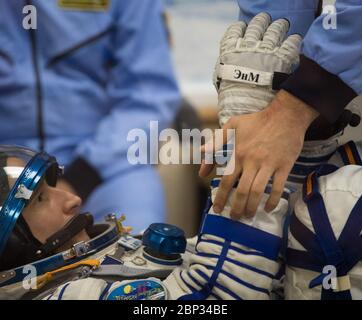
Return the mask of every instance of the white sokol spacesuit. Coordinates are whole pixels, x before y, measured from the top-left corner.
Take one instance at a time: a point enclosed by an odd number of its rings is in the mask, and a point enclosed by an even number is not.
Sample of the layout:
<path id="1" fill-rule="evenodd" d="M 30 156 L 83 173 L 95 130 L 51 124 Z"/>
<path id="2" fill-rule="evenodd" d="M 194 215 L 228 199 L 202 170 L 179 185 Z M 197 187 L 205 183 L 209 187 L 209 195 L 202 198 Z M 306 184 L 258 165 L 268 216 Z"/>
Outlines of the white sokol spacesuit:
<path id="1" fill-rule="evenodd" d="M 152 224 L 144 234 L 142 240 L 129 236 L 114 216 L 109 216 L 105 224 L 93 225 L 91 220 L 81 218 L 82 214 L 77 215 L 44 243 L 37 241 L 31 233 L 25 220 L 19 217 L 34 199 L 32 198 L 44 177 L 49 185 L 55 185 L 57 170 L 55 159 L 43 154 L 37 154 L 25 149 L 1 147 L 0 151 L 1 159 L 1 229 L 2 245 L 1 250 L 0 299 L 99 299 L 122 300 L 159 299 L 267 299 L 281 262 L 280 253 L 282 245 L 283 221 L 288 210 L 288 192 L 284 193 L 278 207 L 269 215 L 260 210 L 252 220 L 241 222 L 234 221 L 228 218 L 229 206 L 220 217 L 210 211 L 205 216 L 197 244 L 192 238 L 186 243 L 182 230 L 166 224 Z M 305 190 L 307 197 L 319 192 L 322 196 L 333 233 L 338 241 L 325 232 L 329 227 L 328 221 L 312 221 L 324 211 L 318 208 L 318 215 L 313 214 L 313 206 L 299 198 L 292 217 L 287 254 L 287 266 L 285 286 L 286 298 L 299 299 L 350 298 L 349 288 L 353 298 L 361 298 L 361 275 L 359 239 L 362 224 L 358 215 L 362 189 L 359 183 L 362 173 L 359 145 L 351 142 L 340 148 L 331 159 L 334 165 L 323 166 L 309 177 Z M 323 266 L 337 266 L 335 290 L 322 292 L 321 283 L 330 274 L 322 274 Z M 77 243 L 65 250 L 57 252 L 57 248 L 84 227 L 92 239 Z M 219 180 L 212 181 L 212 199 L 215 195 Z M 28 277 L 31 269 L 35 269 L 35 278 Z M 326 239 L 317 238 L 319 234 L 326 235 Z M 340 170 L 335 164 L 344 165 Z M 13 265 L 7 269 L 3 267 L 7 265 Z"/>
<path id="2" fill-rule="evenodd" d="M 362 224 L 357 214 L 359 200 L 362 193 L 358 181 L 362 171 L 358 145 L 351 143 L 337 149 L 336 137 L 327 140 L 306 142 L 301 155 L 292 171 L 280 202 L 270 214 L 262 210 L 272 186 L 267 187 L 255 217 L 238 221 L 229 218 L 233 190 L 222 214 L 215 214 L 211 209 L 220 181 L 218 177 L 211 182 L 211 195 L 197 239 L 185 240 L 182 230 L 166 224 L 154 224 L 142 235 L 142 240 L 129 236 L 114 216 L 110 216 L 106 225 L 95 225 L 84 215 L 78 215 L 44 243 L 35 240 L 21 216 L 38 184 L 43 177 L 53 183 L 49 171 L 55 172 L 55 160 L 43 154 L 31 154 L 25 167 L 15 171 L 8 169 L 3 172 L 20 172 L 15 183 L 9 185 L 0 213 L 1 255 L 4 259 L 18 249 L 10 267 L 0 272 L 0 299 L 101 299 L 128 300 L 151 299 L 270 299 L 276 279 L 280 278 L 286 263 L 285 296 L 290 299 L 351 298 L 358 298 L 361 286 L 359 282 L 359 236 Z M 220 125 L 224 124 L 231 116 L 260 111 L 274 98 L 279 80 L 290 73 L 298 62 L 300 37 L 295 34 L 284 40 L 289 24 L 283 19 L 271 23 L 268 14 L 258 14 L 247 27 L 243 22 L 235 23 L 228 29 L 221 43 L 221 51 L 215 74 L 215 83 L 219 91 Z M 81 228 L 86 229 L 91 240 L 73 244 L 65 251 L 56 251 Z M 335 266 L 336 276 L 333 288 L 321 287 L 330 274 L 322 274 L 325 266 Z M 34 284 L 28 274 L 29 266 L 35 267 L 37 276 Z M 294 210 L 292 195 L 299 198 Z M 308 175 L 303 196 L 301 185 Z M 328 160 L 333 166 L 321 167 Z M 290 220 L 288 246 L 286 239 Z M 11 156 L 5 149 L 4 154 Z"/>
<path id="3" fill-rule="evenodd" d="M 287 299 L 326 299 L 330 300 L 347 299 L 362 299 L 362 280 L 361 276 L 362 268 L 362 240 L 361 236 L 362 224 L 361 210 L 362 206 L 362 188 L 361 184 L 362 174 L 362 142 L 355 143 L 351 141 L 338 148 L 337 152 L 333 155 L 328 163 L 309 175 L 304 185 L 302 197 L 298 198 L 291 216 L 288 237 L 288 247 L 286 253 L 286 270 L 285 295 Z"/>
<path id="4" fill-rule="evenodd" d="M 226 299 L 255 298 L 255 291 L 260 299 L 268 297 L 268 287 L 279 267 L 274 261 L 278 258 L 282 238 L 272 235 L 281 233 L 283 216 L 288 207 L 288 192 L 285 193 L 277 209 L 271 215 L 255 219 L 255 223 L 246 224 L 229 219 L 227 210 L 220 216 L 210 212 L 205 215 L 197 245 L 192 238 L 186 242 L 183 232 L 178 228 L 165 224 L 153 224 L 143 233 L 142 240 L 129 235 L 114 216 L 109 216 L 105 224 L 94 225 L 90 214 L 77 214 L 42 241 L 37 238 L 30 218 L 38 214 L 33 205 L 37 200 L 42 183 L 55 188 L 57 175 L 60 171 L 54 158 L 44 153 L 38 153 L 16 147 L 0 147 L 1 158 L 0 175 L 1 194 L 0 229 L 1 240 L 0 257 L 0 299 L 113 299 L 117 300 L 162 299 Z M 84 228 L 91 239 L 69 244 L 70 240 Z M 218 180 L 213 180 L 213 196 L 217 190 Z M 47 214 L 55 216 L 50 210 Z"/>

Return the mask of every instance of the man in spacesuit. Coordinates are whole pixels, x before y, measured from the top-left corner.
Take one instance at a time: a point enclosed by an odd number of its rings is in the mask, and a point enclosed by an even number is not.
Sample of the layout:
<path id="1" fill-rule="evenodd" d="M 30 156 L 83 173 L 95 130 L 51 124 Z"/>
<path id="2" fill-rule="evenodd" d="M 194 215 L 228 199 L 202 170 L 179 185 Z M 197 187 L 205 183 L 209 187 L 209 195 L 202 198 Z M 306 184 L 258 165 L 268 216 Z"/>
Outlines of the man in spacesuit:
<path id="1" fill-rule="evenodd" d="M 55 187 L 57 177 L 61 173 L 55 159 L 44 153 L 35 153 L 27 149 L 6 146 L 0 148 L 1 165 L 0 170 L 1 201 L 0 222 L 0 299 L 96 299 L 121 300 L 162 299 L 269 299 L 272 282 L 278 272 L 282 242 L 278 235 L 288 210 L 288 191 L 284 195 L 276 210 L 268 215 L 261 210 L 252 223 L 231 220 L 227 213 L 220 215 L 210 212 L 206 214 L 196 243 L 191 239 L 186 242 L 183 232 L 176 227 L 164 224 L 152 224 L 141 238 L 132 237 L 114 216 L 109 216 L 104 224 L 94 225 L 90 214 L 81 214 L 79 210 L 81 202 L 77 196 Z M 361 266 L 360 234 L 362 225 L 359 213 L 362 194 L 360 183 L 362 176 L 361 145 L 351 142 L 339 148 L 331 158 L 329 166 L 321 169 L 308 177 L 303 198 L 299 198 L 292 217 L 286 258 L 287 266 L 285 288 L 286 298 L 291 299 L 358 299 L 362 297 L 360 280 Z M 322 270 L 326 266 L 335 266 L 337 271 L 330 289 L 322 287 L 323 280 L 330 275 Z M 314 195 L 321 195 L 317 201 L 323 207 L 314 207 Z M 213 199 L 218 181 L 213 181 Z M 320 214 L 326 221 L 317 221 Z M 266 190 L 264 202 L 268 194 Z"/>
<path id="2" fill-rule="evenodd" d="M 360 166 L 346 166 L 339 170 L 335 165 L 308 176 L 303 200 L 299 198 L 291 223 L 288 248 L 284 246 L 283 237 L 286 233 L 285 222 L 289 215 L 291 189 L 301 189 L 301 181 L 311 172 L 330 159 L 336 165 L 358 164 L 358 148 L 350 144 L 335 153 L 337 146 L 335 139 L 313 142 L 300 158 L 279 203 L 275 209 L 268 213 L 263 208 L 270 192 L 270 185 L 265 189 L 255 217 L 236 220 L 230 219 L 230 201 L 221 214 L 215 214 L 211 206 L 220 183 L 218 177 L 212 181 L 212 196 L 204 217 L 194 252 L 192 246 L 183 254 L 186 244 L 181 231 L 166 225 L 151 226 L 139 244 L 138 239 L 123 235 L 123 228 L 94 230 L 90 219 L 77 215 L 77 202 L 75 198 L 62 207 L 60 231 L 53 230 L 41 239 L 41 234 L 46 228 L 38 221 L 34 227 L 26 208 L 36 208 L 32 201 L 42 201 L 48 197 L 33 198 L 38 194 L 37 187 L 44 176 L 49 186 L 54 185 L 54 160 L 44 155 L 33 155 L 24 169 L 4 169 L 4 173 L 19 172 L 15 184 L 3 190 L 9 190 L 1 211 L 2 241 L 7 256 L 11 256 L 14 248 L 26 248 L 25 244 L 32 243 L 31 250 L 23 250 L 29 254 L 28 259 L 6 267 L 0 275 L 3 297 L 33 297 L 51 299 L 269 299 L 273 284 L 283 266 L 283 254 L 286 250 L 286 298 L 344 298 L 357 297 L 361 286 L 350 271 L 358 275 L 359 249 L 356 253 L 350 243 L 359 238 L 361 223 L 356 222 L 352 209 L 361 193 L 358 183 L 348 185 L 348 181 L 357 181 L 361 171 Z M 226 103 L 220 116 L 242 112 L 242 105 L 252 108 L 261 108 L 274 96 L 279 78 L 289 73 L 298 60 L 300 37 L 293 35 L 285 40 L 288 25 L 287 21 L 282 19 L 271 22 L 268 14 L 258 14 L 247 27 L 243 22 L 231 25 L 221 43 L 221 54 L 215 74 L 215 81 L 222 101 L 227 99 L 232 102 L 237 98 L 237 104 Z M 313 201 L 318 198 L 318 209 L 322 207 L 318 194 L 322 194 L 326 205 L 325 216 L 329 214 L 334 228 L 329 228 L 327 240 L 320 236 L 324 230 L 317 228 L 313 219 L 314 205 L 305 206 L 309 196 Z M 30 294 L 21 283 L 25 278 L 21 264 L 31 263 L 37 270 L 37 285 Z M 325 275 L 322 268 L 327 265 L 336 268 L 335 287 L 321 289 Z M 336 194 L 342 198 L 345 192 L 350 193 L 349 205 L 330 212 Z M 253 77 L 234 77 L 240 68 L 245 73 L 253 73 Z M 263 41 L 253 41 L 253 36 L 259 32 L 264 32 Z M 338 230 L 347 226 L 340 243 L 334 240 L 339 237 Z M 75 235 L 84 238 L 79 242 L 72 240 Z M 43 186 L 40 191 L 45 189 L 45 195 L 50 194 L 49 189 Z M 4 150 L 8 160 L 14 156 Z M 20 249 L 18 257 L 27 257 Z M 258 91 L 257 99 L 253 98 L 254 91 Z M 326 219 L 321 226 L 330 225 Z M 34 237 L 37 227 L 41 233 Z M 332 197 L 326 198 L 331 191 Z"/>
<path id="3" fill-rule="evenodd" d="M 128 235 L 128 229 L 123 227 L 115 215 L 108 216 L 104 224 L 94 224 L 92 214 L 80 212 L 81 201 L 79 197 L 56 186 L 57 178 L 61 176 L 61 171 L 55 158 L 45 153 L 39 153 L 20 147 L 2 146 L 0 150 L 0 185 L 1 189 L 0 234 L 0 299 L 26 299 L 38 297 L 68 281 L 86 277 L 92 272 L 92 277 L 96 277 L 96 269 L 100 278 L 114 277 L 113 282 L 117 280 L 153 277 L 163 279 L 177 266 L 182 263 L 181 253 L 185 252 L 186 242 L 183 232 L 175 227 L 162 224 L 152 224 L 143 235 L 143 241 Z M 157 292 L 162 297 L 163 287 L 159 279 L 145 281 L 141 286 L 152 292 Z M 94 298 L 98 290 L 88 292 L 88 297 L 73 293 L 73 298 Z M 137 293 L 147 295 L 147 292 L 142 291 Z"/>
<path id="4" fill-rule="evenodd" d="M 0 147 L 1 162 L 0 173 L 1 194 L 0 229 L 0 298 L 5 299 L 28 299 L 32 298 L 55 299 L 115 299 L 120 300 L 135 299 L 172 299 L 183 298 L 187 299 L 193 285 L 190 281 L 192 276 L 185 273 L 205 268 L 206 274 L 218 265 L 217 252 L 220 233 L 216 233 L 215 225 L 228 224 L 226 239 L 236 238 L 230 247 L 230 261 L 238 261 L 238 251 L 234 255 L 231 249 L 239 247 L 239 233 L 234 230 L 242 226 L 237 222 L 217 215 L 205 222 L 200 234 L 206 233 L 206 237 L 198 245 L 197 254 L 193 253 L 193 246 L 191 240 L 187 249 L 183 232 L 175 227 L 163 224 L 153 224 L 146 230 L 141 241 L 128 235 L 125 230 L 114 217 L 110 217 L 108 223 L 95 225 L 90 214 L 79 213 L 81 202 L 77 196 L 56 187 L 56 182 L 60 172 L 56 160 L 45 153 L 39 153 L 17 147 Z M 227 299 L 239 297 L 237 287 L 234 295 L 224 293 L 233 289 L 228 282 L 220 278 L 221 284 L 215 284 L 216 293 L 204 294 L 202 298 L 212 298 Z M 284 211 L 287 203 L 286 199 L 279 208 Z M 185 283 L 179 283 L 178 276 L 182 279 L 185 275 Z M 266 258 L 273 254 L 269 249 L 265 254 Z M 199 285 L 207 283 L 203 279 Z M 33 269 L 32 275 L 27 273 Z M 213 245 L 213 238 L 217 241 Z M 196 263 L 199 258 L 201 263 Z"/>

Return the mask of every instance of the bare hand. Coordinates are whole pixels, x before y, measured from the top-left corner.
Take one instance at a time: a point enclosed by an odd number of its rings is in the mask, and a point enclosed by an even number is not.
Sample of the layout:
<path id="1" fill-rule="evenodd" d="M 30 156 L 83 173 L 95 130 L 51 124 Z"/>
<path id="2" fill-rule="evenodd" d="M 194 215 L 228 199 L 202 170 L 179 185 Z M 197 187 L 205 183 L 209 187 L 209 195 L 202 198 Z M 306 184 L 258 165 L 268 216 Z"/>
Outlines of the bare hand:
<path id="1" fill-rule="evenodd" d="M 273 177 L 273 184 L 270 196 L 266 203 L 265 210 L 270 213 L 278 204 L 284 189 L 284 185 L 291 170 L 302 149 L 305 133 L 312 121 L 318 116 L 317 112 L 307 105 L 287 92 L 282 90 L 276 96 L 269 106 L 262 111 L 250 114 L 232 117 L 222 129 L 235 129 L 235 169 L 232 174 L 223 176 L 215 199 L 213 208 L 216 213 L 220 213 L 224 207 L 234 184 L 240 178 L 232 203 L 231 218 L 238 220 L 243 216 L 250 217 L 254 216 L 270 178 Z M 199 174 L 203 177 L 207 176 L 212 170 L 214 165 L 202 164 Z M 211 152 L 206 145 L 204 151 Z"/>

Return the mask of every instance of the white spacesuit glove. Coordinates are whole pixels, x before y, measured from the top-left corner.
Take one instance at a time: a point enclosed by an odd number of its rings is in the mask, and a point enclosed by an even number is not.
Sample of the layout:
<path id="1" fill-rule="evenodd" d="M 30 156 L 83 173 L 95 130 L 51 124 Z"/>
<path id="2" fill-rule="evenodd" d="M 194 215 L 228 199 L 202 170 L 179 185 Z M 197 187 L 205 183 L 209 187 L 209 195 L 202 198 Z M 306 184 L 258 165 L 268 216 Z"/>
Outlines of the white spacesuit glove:
<path id="1" fill-rule="evenodd" d="M 252 113 L 263 110 L 273 99 L 279 86 L 295 68 L 299 62 L 299 52 L 302 39 L 300 35 L 294 34 L 286 38 L 290 23 L 285 19 L 279 19 L 271 23 L 271 17 L 266 13 L 260 13 L 252 19 L 248 26 L 243 22 L 234 23 L 228 28 L 220 44 L 220 56 L 217 62 L 214 74 L 214 84 L 218 91 L 219 119 L 221 127 L 233 116 Z M 292 171 L 288 180 L 290 182 L 289 187 L 300 189 L 305 177 L 322 163 L 326 163 L 337 147 L 337 135 L 327 140 L 305 142 L 301 155 Z"/>
<path id="2" fill-rule="evenodd" d="M 309 176 L 304 187 L 303 198 L 299 198 L 295 206 L 294 213 L 291 217 L 288 239 L 288 247 L 286 257 L 287 266 L 286 271 L 285 294 L 287 299 L 362 299 L 362 245 L 361 231 L 362 227 L 362 218 L 361 214 L 362 206 L 362 167 L 354 165 L 345 166 L 339 169 L 332 165 L 325 165 L 316 172 Z"/>
<path id="3" fill-rule="evenodd" d="M 285 40 L 289 27 L 289 22 L 285 19 L 280 19 L 271 23 L 271 17 L 266 13 L 261 13 L 252 19 L 248 26 L 242 21 L 232 24 L 227 30 L 220 44 L 220 55 L 215 69 L 214 80 L 219 96 L 219 105 L 220 111 L 219 115 L 220 125 L 223 126 L 231 116 L 261 111 L 273 100 L 276 91 L 272 89 L 277 87 L 287 76 L 299 62 L 299 52 L 302 38 L 296 34 L 290 36 Z"/>
<path id="4" fill-rule="evenodd" d="M 221 215 L 213 213 L 212 208 L 205 216 L 196 248 L 197 253 L 193 254 L 189 257 L 189 264 L 185 267 L 177 267 L 163 283 L 167 289 L 170 299 L 200 300 L 207 299 L 221 299 L 225 300 L 236 299 L 269 299 L 273 281 L 280 268 L 279 252 L 282 246 L 282 240 L 284 221 L 288 208 L 288 201 L 289 193 L 286 189 L 277 207 L 271 213 L 267 213 L 262 209 L 269 195 L 270 190 L 269 186 L 254 218 L 248 219 L 243 218 L 238 221 L 230 220 L 231 201 L 229 200 Z M 212 199 L 215 198 L 220 180 L 215 178 L 212 183 Z"/>

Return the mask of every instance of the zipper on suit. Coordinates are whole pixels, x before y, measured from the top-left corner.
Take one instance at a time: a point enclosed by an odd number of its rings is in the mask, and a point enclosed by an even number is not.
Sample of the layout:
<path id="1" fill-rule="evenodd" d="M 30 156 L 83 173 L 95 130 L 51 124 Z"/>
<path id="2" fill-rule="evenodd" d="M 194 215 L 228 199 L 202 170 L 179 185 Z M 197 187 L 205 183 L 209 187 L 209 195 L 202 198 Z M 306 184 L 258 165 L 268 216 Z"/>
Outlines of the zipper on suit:
<path id="1" fill-rule="evenodd" d="M 30 28 L 29 32 L 31 47 L 31 51 L 33 68 L 35 77 L 35 92 L 36 98 L 37 120 L 37 131 L 39 142 L 39 151 L 44 151 L 45 138 L 43 118 L 43 102 L 42 87 L 39 68 L 38 57 L 38 50 L 36 34 L 36 30 Z M 32 0 L 27 0 L 27 4 L 30 5 L 32 4 Z"/>

